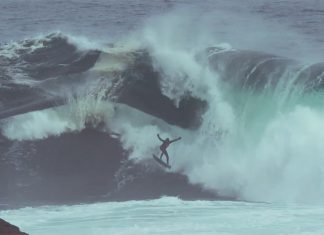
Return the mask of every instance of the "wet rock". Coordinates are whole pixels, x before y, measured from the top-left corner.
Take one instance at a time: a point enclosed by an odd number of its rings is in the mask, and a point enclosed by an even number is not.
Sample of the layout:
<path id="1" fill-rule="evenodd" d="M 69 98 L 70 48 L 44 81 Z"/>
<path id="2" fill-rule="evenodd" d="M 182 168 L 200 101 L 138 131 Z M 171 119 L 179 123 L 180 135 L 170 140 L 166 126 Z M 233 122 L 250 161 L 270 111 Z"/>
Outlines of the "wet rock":
<path id="1" fill-rule="evenodd" d="M 9 223 L 2 219 L 0 219 L 0 235 L 28 235 L 27 233 L 21 232 L 19 228 L 16 226 Z"/>

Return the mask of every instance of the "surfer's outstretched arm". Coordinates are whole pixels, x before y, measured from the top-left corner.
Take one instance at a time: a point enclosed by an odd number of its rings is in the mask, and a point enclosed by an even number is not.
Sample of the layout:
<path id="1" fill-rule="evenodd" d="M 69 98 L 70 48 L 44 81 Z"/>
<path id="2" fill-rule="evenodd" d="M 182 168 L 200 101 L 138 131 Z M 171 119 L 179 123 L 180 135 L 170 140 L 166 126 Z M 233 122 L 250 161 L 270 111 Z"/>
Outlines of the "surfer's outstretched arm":
<path id="1" fill-rule="evenodd" d="M 169 142 L 172 142 L 170 143 L 175 142 L 181 139 L 181 137 L 179 137 L 175 139 Z"/>
<path id="2" fill-rule="evenodd" d="M 159 135 L 158 133 L 157 136 L 158 137 L 160 141 L 164 142 L 164 141 Z"/>

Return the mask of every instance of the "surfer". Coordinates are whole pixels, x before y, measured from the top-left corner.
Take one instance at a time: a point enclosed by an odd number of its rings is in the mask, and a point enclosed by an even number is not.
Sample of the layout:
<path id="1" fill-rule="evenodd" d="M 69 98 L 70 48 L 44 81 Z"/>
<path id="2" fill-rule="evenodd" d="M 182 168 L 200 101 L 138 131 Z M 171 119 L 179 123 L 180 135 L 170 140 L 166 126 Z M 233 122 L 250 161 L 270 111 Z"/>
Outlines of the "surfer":
<path id="1" fill-rule="evenodd" d="M 167 159 L 167 165 L 169 165 L 169 156 L 166 150 L 170 144 L 177 141 L 181 139 L 181 137 L 175 139 L 170 141 L 169 138 L 166 138 L 164 141 L 159 135 L 158 133 L 157 136 L 161 142 L 163 142 L 160 147 L 161 152 L 160 159 L 162 159 L 162 156 L 165 155 Z"/>

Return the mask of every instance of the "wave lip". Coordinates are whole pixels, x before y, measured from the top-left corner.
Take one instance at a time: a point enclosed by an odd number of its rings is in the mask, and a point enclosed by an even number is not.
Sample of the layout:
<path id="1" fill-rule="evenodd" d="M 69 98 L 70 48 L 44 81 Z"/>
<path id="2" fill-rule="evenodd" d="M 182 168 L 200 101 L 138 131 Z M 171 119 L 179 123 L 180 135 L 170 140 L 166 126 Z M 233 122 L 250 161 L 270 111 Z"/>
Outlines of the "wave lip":
<path id="1" fill-rule="evenodd" d="M 83 87 L 95 80 L 102 84 L 108 84 L 103 98 L 126 104 L 152 115 L 159 117 L 171 124 L 187 128 L 196 128 L 200 122 L 200 117 L 206 108 L 206 102 L 193 96 L 189 93 L 180 100 L 179 104 L 175 105 L 174 101 L 162 94 L 161 85 L 162 74 L 154 68 L 153 61 L 147 50 L 132 51 L 128 53 L 109 53 L 96 50 L 79 50 L 77 44 L 71 44 L 70 39 L 62 34 L 51 34 L 43 38 L 35 40 L 28 40 L 21 42 L 14 51 L 17 57 L 9 60 L 8 70 L 14 68 L 25 76 L 21 80 L 26 81 L 30 80 L 36 82 L 28 84 L 19 84 L 12 79 L 8 78 L 5 87 L 0 87 L 0 94 L 2 98 L 2 105 L 0 109 L 0 119 L 28 112 L 60 105 L 67 103 L 71 96 L 85 96 L 79 93 L 77 86 Z M 115 67 L 111 64 L 119 64 L 115 70 L 109 71 Z M 107 67 L 107 72 L 103 66 Z"/>
<path id="2" fill-rule="evenodd" d="M 68 37 L 60 33 L 55 33 L 45 36 L 44 38 L 27 40 L 18 43 L 14 43 L 10 48 L 8 45 L 0 48 L 0 56 L 2 59 L 2 65 L 19 70 L 27 75 L 29 78 L 37 80 L 43 80 L 48 78 L 57 76 L 83 72 L 88 70 L 94 65 L 100 54 L 99 50 L 79 50 L 76 44 L 71 44 Z"/>
<path id="3" fill-rule="evenodd" d="M 60 105 L 66 102 L 60 93 L 59 89 L 70 86 L 71 82 L 80 80 L 81 74 L 87 71 L 94 66 L 100 54 L 99 50 L 80 50 L 76 44 L 71 44 L 68 37 L 60 33 L 53 33 L 42 38 L 25 40 L 20 42 L 9 45 L 0 46 L 0 95 L 1 99 L 0 108 L 0 119 L 31 111 L 38 110 Z"/>
<path id="4" fill-rule="evenodd" d="M 206 49 L 206 54 L 208 58 L 211 68 L 218 72 L 220 76 L 225 82 L 229 82 L 233 86 L 248 89 L 250 88 L 260 90 L 269 88 L 274 89 L 278 86 L 300 85 L 305 92 L 317 90 L 321 90 L 323 87 L 324 64 L 320 63 L 310 64 L 310 65 L 301 63 L 297 60 L 275 55 L 257 51 L 239 50 L 220 50 L 216 47 L 211 47 Z"/>

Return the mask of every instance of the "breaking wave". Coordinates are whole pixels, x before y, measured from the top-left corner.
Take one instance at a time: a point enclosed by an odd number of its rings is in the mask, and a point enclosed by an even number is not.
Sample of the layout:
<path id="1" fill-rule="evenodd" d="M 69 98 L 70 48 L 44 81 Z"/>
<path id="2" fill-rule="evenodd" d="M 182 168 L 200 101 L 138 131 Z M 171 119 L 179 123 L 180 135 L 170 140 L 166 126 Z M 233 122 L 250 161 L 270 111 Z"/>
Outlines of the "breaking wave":
<path id="1" fill-rule="evenodd" d="M 323 177 L 324 148 L 322 144 L 324 123 L 323 102 L 323 63 L 304 63 L 296 59 L 252 50 L 243 50 L 233 48 L 227 43 L 210 44 L 210 37 L 201 37 L 185 41 L 187 22 L 164 17 L 153 20 L 140 31 L 133 34 L 131 40 L 113 45 L 90 45 L 62 33 L 54 33 L 39 39 L 32 39 L 0 46 L 0 91 L 1 103 L 0 112 L 4 158 L 12 168 L 12 172 L 7 171 L 7 175 L 20 173 L 9 184 L 6 197 L 18 187 L 25 196 L 46 191 L 41 199 L 51 201 L 51 187 L 57 189 L 62 186 L 62 178 L 67 181 L 63 188 L 72 189 L 84 181 L 95 196 L 104 195 L 109 198 L 121 198 L 127 194 L 135 198 L 161 196 L 186 183 L 181 175 L 186 176 L 190 183 L 200 185 L 200 192 L 210 193 L 215 196 L 257 201 L 321 202 L 324 190 Z M 157 170 L 150 160 L 153 153 L 157 153 L 159 142 L 155 137 L 158 132 L 163 137 L 182 136 L 182 140 L 170 147 L 173 181 L 169 190 L 163 191 L 149 181 L 148 177 L 154 176 L 158 183 L 167 177 L 165 172 Z M 156 193 L 139 194 L 131 185 L 135 182 L 137 187 L 149 189 Z M 81 195 L 86 186 L 80 186 L 78 192 L 64 195 L 73 201 L 75 194 Z M 94 182 L 88 179 L 95 176 L 98 182 L 96 189 L 89 187 Z M 44 171 L 54 162 L 59 162 L 49 174 Z M 63 148 L 63 152 L 49 152 L 45 149 Z M 109 173 L 105 174 L 103 165 L 112 163 L 108 168 Z M 31 153 L 25 158 L 17 158 L 25 152 Z M 196 195 L 193 189 L 186 188 L 189 194 Z M 117 155 L 126 161 L 113 160 Z M 78 167 L 74 165 L 79 161 L 85 161 Z M 71 172 L 65 169 L 63 165 L 71 167 Z M 179 23 L 170 27 L 170 21 Z M 185 29 L 176 33 L 175 28 Z M 68 178 L 75 173 L 79 177 Z M 102 177 L 108 177 L 106 185 Z M 90 158 L 79 159 L 80 155 Z"/>

